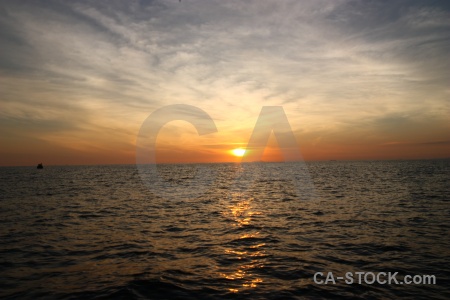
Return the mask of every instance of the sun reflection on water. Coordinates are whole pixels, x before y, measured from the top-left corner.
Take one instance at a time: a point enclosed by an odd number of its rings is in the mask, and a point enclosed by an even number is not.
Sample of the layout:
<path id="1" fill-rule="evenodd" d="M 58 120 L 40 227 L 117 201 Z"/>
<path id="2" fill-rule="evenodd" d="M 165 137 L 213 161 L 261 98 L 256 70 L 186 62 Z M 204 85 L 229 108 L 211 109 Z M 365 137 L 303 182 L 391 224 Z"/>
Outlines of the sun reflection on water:
<path id="1" fill-rule="evenodd" d="M 254 271 L 264 266 L 264 259 L 267 255 L 264 249 L 265 243 L 261 242 L 261 235 L 260 231 L 252 231 L 251 227 L 252 217 L 261 213 L 253 210 L 252 205 L 253 198 L 246 198 L 234 203 L 222 214 L 227 218 L 234 220 L 233 226 L 245 229 L 249 227 L 248 232 L 238 235 L 230 244 L 229 248 L 223 249 L 226 256 L 233 260 L 237 260 L 238 267 L 234 267 L 234 271 L 228 270 L 219 274 L 231 282 L 228 290 L 233 293 L 238 293 L 246 289 L 253 289 L 263 282 L 263 279 Z M 239 199 L 238 196 L 233 199 Z"/>

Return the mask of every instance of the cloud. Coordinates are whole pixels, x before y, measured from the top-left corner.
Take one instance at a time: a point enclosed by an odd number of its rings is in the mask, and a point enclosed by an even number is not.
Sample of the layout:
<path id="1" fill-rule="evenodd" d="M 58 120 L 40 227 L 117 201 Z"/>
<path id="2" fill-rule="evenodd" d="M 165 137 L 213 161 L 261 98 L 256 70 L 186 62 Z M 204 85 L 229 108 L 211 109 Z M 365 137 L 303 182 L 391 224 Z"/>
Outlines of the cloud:
<path id="1" fill-rule="evenodd" d="M 100 2 L 72 1 L 1 2 L 0 8 L 0 73 L 2 84 L 0 117 L 8 130 L 15 131 L 28 119 L 39 137 L 47 134 L 47 124 L 60 128 L 60 132 L 71 130 L 57 122 L 85 125 L 76 127 L 81 137 L 89 132 L 121 129 L 129 135 L 126 143 L 134 139 L 140 124 L 153 110 L 168 104 L 184 103 L 198 106 L 208 112 L 217 122 L 219 127 L 230 132 L 223 137 L 233 142 L 234 135 L 251 132 L 262 105 L 283 105 L 293 128 L 298 131 L 328 135 L 344 135 L 352 128 L 366 132 L 388 133 L 403 128 L 401 134 L 410 135 L 409 125 L 424 124 L 432 117 L 436 140 L 444 139 L 443 134 L 450 111 L 448 83 L 450 78 L 450 29 L 449 7 L 445 2 L 399 1 L 390 2 L 344 1 L 201 1 L 185 1 L 122 1 Z M 59 135 L 52 135 L 56 144 Z M 36 122 L 42 122 L 42 126 L 35 126 Z"/>

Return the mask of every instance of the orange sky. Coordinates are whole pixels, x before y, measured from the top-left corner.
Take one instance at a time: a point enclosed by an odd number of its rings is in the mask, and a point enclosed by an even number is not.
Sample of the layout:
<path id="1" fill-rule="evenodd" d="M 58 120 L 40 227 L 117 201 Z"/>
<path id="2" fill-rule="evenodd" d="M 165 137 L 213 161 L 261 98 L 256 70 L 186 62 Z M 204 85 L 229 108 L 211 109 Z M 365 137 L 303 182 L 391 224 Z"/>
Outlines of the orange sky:
<path id="1" fill-rule="evenodd" d="M 2 151 L 2 165 L 34 165 L 38 162 L 43 162 L 47 165 L 88 164 L 135 164 L 135 141 L 130 140 L 126 143 L 107 143 L 101 144 L 93 138 L 85 143 L 72 142 L 61 146 L 51 140 L 43 141 L 36 139 L 28 140 L 23 144 L 19 142 L 3 144 Z M 382 144 L 372 143 L 365 143 L 356 139 L 340 143 L 334 140 L 320 142 L 297 138 L 304 160 L 327 160 L 331 159 L 342 160 L 389 159 L 446 158 L 450 152 L 448 143 L 422 144 L 412 144 L 396 142 Z M 221 143 L 220 138 L 226 135 L 219 132 L 214 134 L 210 137 L 198 136 L 194 129 L 187 126 L 181 135 L 171 135 L 170 130 L 162 130 L 158 138 L 157 149 L 157 162 L 165 163 L 188 162 L 237 162 L 242 159 L 233 155 L 230 150 L 237 148 L 244 148 L 251 133 L 250 129 L 241 137 L 236 137 L 227 143 Z M 262 160 L 267 161 L 283 161 L 276 139 L 272 134 Z M 211 139 L 218 144 L 210 144 Z"/>
<path id="2" fill-rule="evenodd" d="M 368 2 L 358 7 L 347 1 L 292 1 L 280 6 L 264 0 L 250 3 L 235 1 L 157 1 L 126 6 L 115 3 L 88 3 L 73 1 L 54 6 L 35 3 L 5 3 L 0 31 L 0 166 L 28 165 L 105 164 L 134 164 L 137 136 L 142 123 L 152 112 L 168 105 L 187 104 L 200 108 L 214 119 L 217 133 L 199 136 L 193 126 L 183 121 L 172 121 L 161 130 L 157 142 L 157 162 L 219 162 L 240 161 L 229 150 L 246 146 L 263 106 L 282 106 L 305 160 L 418 159 L 450 157 L 450 62 L 448 55 L 450 21 L 448 8 L 438 2 L 426 4 L 389 3 L 382 6 Z M 281 159 L 276 139 L 272 137 L 262 160 L 269 161 Z"/>

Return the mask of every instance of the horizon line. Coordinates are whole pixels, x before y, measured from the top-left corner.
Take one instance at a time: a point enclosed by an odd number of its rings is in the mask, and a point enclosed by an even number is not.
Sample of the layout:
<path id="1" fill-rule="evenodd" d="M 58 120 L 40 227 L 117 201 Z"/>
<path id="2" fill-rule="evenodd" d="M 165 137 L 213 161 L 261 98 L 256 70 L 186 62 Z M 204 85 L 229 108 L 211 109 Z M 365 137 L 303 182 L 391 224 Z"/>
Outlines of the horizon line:
<path id="1" fill-rule="evenodd" d="M 406 158 L 368 159 L 325 159 L 309 160 L 287 161 L 266 161 L 244 162 L 239 161 L 217 162 L 164 162 L 152 164 L 138 164 L 141 165 L 178 165 L 201 164 L 243 164 L 266 163 L 285 163 L 308 162 L 353 162 L 372 161 L 408 161 L 431 160 L 450 160 L 450 157 L 437 157 L 433 158 Z M 44 167 L 71 166 L 110 166 L 139 165 L 135 163 L 100 163 L 98 164 L 43 164 Z M 0 165 L 0 168 L 15 167 L 36 167 L 37 164 L 33 165 Z"/>

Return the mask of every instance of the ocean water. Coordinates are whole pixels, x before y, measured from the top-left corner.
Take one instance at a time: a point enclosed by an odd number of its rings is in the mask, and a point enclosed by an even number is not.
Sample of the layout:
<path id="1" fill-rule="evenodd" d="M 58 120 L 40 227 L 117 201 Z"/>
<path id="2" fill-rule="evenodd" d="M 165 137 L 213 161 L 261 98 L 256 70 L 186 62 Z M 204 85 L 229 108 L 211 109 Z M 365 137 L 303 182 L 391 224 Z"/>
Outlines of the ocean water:
<path id="1" fill-rule="evenodd" d="M 170 191 L 162 196 L 160 188 L 152 191 L 151 185 L 143 182 L 135 165 L 107 166 L 49 166 L 41 170 L 30 167 L 0 167 L 0 297 L 7 299 L 87 299 L 352 299 L 450 299 L 450 160 L 415 161 L 307 162 L 308 180 L 313 189 L 307 198 L 295 186 L 294 177 L 300 165 L 293 163 L 274 163 L 187 165 L 162 165 L 157 168 L 163 182 L 170 183 Z M 398 279 L 407 274 L 436 276 L 436 285 L 347 284 L 343 281 L 327 284 L 316 284 L 313 279 L 315 272 L 332 273 L 341 277 L 347 272 L 399 272 Z M 197 168 L 207 167 L 217 175 L 203 191 L 204 181 L 193 182 Z M 241 185 L 245 180 L 240 174 L 254 174 L 250 183 Z M 189 197 L 188 191 L 202 191 L 195 197 Z"/>

